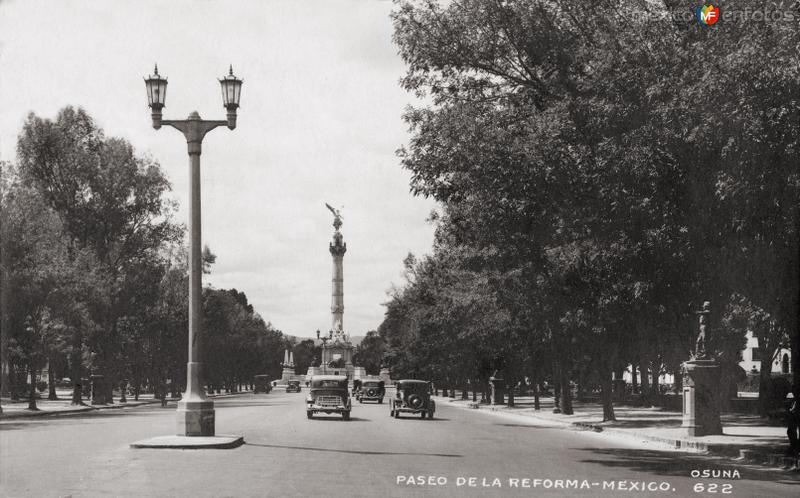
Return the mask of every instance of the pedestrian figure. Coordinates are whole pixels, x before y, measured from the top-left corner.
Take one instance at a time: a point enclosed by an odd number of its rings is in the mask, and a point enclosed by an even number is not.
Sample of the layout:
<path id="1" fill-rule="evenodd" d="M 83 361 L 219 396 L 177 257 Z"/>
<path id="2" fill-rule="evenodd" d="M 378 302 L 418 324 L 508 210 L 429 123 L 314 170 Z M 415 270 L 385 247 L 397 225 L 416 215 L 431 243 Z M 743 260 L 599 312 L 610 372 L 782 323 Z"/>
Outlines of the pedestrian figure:
<path id="1" fill-rule="evenodd" d="M 791 455 L 796 456 L 800 455 L 800 387 L 794 386 L 792 394 L 791 392 L 792 399 L 788 409 L 788 425 L 787 434 L 789 439 L 790 445 L 789 451 Z"/>

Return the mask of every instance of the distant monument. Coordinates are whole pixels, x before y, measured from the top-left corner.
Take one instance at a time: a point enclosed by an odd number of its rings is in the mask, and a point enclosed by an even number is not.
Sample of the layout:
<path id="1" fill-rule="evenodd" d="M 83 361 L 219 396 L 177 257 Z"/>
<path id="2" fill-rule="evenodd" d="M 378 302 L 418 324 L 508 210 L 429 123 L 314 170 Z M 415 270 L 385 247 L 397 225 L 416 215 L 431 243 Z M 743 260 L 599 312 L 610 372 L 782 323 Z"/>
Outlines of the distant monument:
<path id="1" fill-rule="evenodd" d="M 293 359 L 293 353 L 286 348 L 283 363 L 281 364 L 282 368 L 282 375 L 279 383 L 282 385 L 288 384 L 288 381 L 295 380 L 295 371 Z"/>
<path id="2" fill-rule="evenodd" d="M 695 341 L 695 348 L 691 355 L 691 359 L 682 364 L 683 384 L 683 413 L 682 428 L 687 436 L 694 437 L 719 434 L 723 434 L 720 416 L 719 400 L 720 368 L 719 363 L 708 349 L 710 329 L 708 327 L 708 322 L 711 311 L 711 305 L 709 301 L 705 301 L 701 310 L 695 312 L 698 316 L 698 323 L 699 331 Z"/>
<path id="3" fill-rule="evenodd" d="M 334 216 L 333 224 L 334 230 L 332 242 L 328 245 L 332 259 L 331 328 L 326 335 L 317 330 L 317 338 L 323 342 L 322 349 L 322 357 L 319 365 L 310 367 L 306 377 L 309 378 L 314 375 L 345 375 L 352 380 L 356 377 L 356 368 L 353 364 L 353 347 L 349 335 L 344 331 L 343 320 L 344 305 L 343 300 L 343 258 L 347 248 L 340 230 L 342 223 L 341 211 L 326 203 L 326 207 L 331 211 Z"/>

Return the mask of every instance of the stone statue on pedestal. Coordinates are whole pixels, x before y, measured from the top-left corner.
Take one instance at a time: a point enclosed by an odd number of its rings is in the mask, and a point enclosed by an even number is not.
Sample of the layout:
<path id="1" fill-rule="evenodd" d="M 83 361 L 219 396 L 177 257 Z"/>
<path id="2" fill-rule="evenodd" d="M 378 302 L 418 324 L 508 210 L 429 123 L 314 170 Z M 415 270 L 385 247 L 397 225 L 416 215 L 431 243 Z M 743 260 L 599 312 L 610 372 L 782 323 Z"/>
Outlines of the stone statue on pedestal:
<path id="1" fill-rule="evenodd" d="M 707 325 L 708 315 L 711 313 L 710 308 L 710 302 L 705 300 L 701 310 L 695 312 L 699 317 L 699 332 L 695 342 L 695 350 L 693 356 L 694 359 L 708 359 L 709 355 L 706 349 L 707 339 Z"/>
<path id="2" fill-rule="evenodd" d="M 708 348 L 708 318 L 711 312 L 711 303 L 705 300 L 701 310 L 696 312 L 699 316 L 699 329 L 691 359 L 682 364 L 683 384 L 683 415 L 682 428 L 687 436 L 694 437 L 718 434 L 722 434 L 722 427 L 720 417 L 719 395 L 720 385 L 720 366 L 713 353 Z"/>

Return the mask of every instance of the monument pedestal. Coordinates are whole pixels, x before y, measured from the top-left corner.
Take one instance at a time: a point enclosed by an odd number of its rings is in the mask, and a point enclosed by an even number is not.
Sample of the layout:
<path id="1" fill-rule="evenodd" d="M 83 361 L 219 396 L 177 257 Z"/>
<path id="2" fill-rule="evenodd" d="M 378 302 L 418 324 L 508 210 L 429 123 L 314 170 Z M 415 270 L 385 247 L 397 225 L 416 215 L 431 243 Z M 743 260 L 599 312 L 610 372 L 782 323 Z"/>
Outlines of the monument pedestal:
<path id="1" fill-rule="evenodd" d="M 283 385 L 288 384 L 288 381 L 293 380 L 295 376 L 295 372 L 293 367 L 284 367 L 282 371 L 282 375 L 279 384 Z"/>
<path id="2" fill-rule="evenodd" d="M 187 400 L 183 399 L 178 402 L 177 413 L 177 436 L 215 436 L 215 412 L 212 400 Z"/>
<path id="3" fill-rule="evenodd" d="M 358 366 L 354 366 L 353 369 L 353 380 L 364 380 L 367 376 L 366 372 L 364 367 Z"/>
<path id="4" fill-rule="evenodd" d="M 390 372 L 389 368 L 385 367 L 384 367 L 380 369 L 379 378 L 380 380 L 384 381 L 385 385 L 387 385 L 387 386 L 391 384 L 391 379 Z"/>
<path id="5" fill-rule="evenodd" d="M 492 405 L 505 405 L 505 395 L 504 391 L 505 381 L 501 378 L 491 377 L 489 380 L 491 393 L 490 397 Z"/>
<path id="6" fill-rule="evenodd" d="M 723 434 L 720 418 L 719 401 L 720 365 L 714 360 L 690 360 L 682 364 L 683 382 L 683 421 L 681 427 L 689 437 L 694 437 Z"/>
<path id="7" fill-rule="evenodd" d="M 91 405 L 101 405 L 110 403 L 107 397 L 106 392 L 105 380 L 103 375 L 94 374 L 90 376 L 91 384 Z"/>

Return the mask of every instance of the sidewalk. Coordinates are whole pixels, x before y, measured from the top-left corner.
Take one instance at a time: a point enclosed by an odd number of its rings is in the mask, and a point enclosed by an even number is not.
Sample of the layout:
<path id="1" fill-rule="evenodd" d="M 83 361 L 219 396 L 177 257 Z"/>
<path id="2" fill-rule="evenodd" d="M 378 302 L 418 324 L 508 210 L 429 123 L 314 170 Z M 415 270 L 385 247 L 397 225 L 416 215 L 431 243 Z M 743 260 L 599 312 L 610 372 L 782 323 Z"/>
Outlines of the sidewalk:
<path id="1" fill-rule="evenodd" d="M 132 396 L 128 397 L 126 403 L 120 403 L 118 397 L 114 399 L 114 404 L 98 405 L 91 405 L 89 399 L 83 399 L 84 405 L 76 406 L 71 404 L 71 391 L 58 392 L 59 400 L 50 400 L 44 398 L 36 400 L 38 411 L 27 410 L 28 400 L 11 401 L 7 398 L 1 398 L 2 411 L 0 415 L 0 420 L 52 416 L 67 415 L 82 412 L 101 410 L 119 409 L 151 404 L 160 404 L 161 400 L 156 398 L 151 394 L 141 394 L 137 402 Z M 242 391 L 238 393 L 229 394 L 207 395 L 211 399 L 247 393 L 252 391 Z M 176 402 L 180 398 L 168 398 L 167 402 Z"/>
<path id="2" fill-rule="evenodd" d="M 98 410 L 119 409 L 129 407 L 133 407 L 148 404 L 160 403 L 160 400 L 154 399 L 152 395 L 141 395 L 139 401 L 135 401 L 132 397 L 128 399 L 127 403 L 119 403 L 117 398 L 113 404 L 99 405 L 91 405 L 90 400 L 84 399 L 85 405 L 76 406 L 71 404 L 71 398 L 67 395 L 63 396 L 59 395 L 59 400 L 36 399 L 38 411 L 34 411 L 28 410 L 28 401 L 11 401 L 6 398 L 2 398 L 2 412 L 0 415 L 0 420 L 49 416 L 54 416 Z"/>
<path id="3" fill-rule="evenodd" d="M 595 403 L 573 403 L 574 415 L 553 414 L 553 398 L 541 398 L 541 409 L 537 412 L 533 407 L 533 398 L 515 397 L 515 408 L 499 405 L 486 405 L 474 403 L 470 400 L 440 397 L 438 402 L 467 409 L 472 408 L 522 415 L 558 423 L 574 430 L 589 430 L 653 442 L 662 447 L 677 450 L 709 454 L 762 465 L 777 466 L 789 470 L 800 470 L 800 462 L 797 457 L 786 457 L 785 452 L 788 448 L 788 440 L 785 426 L 771 425 L 768 421 L 757 416 L 726 413 L 722 415 L 723 435 L 706 436 L 693 438 L 686 436 L 680 428 L 682 421 L 682 413 L 658 408 L 646 408 L 615 405 L 616 422 L 602 422 L 602 405 Z"/>

